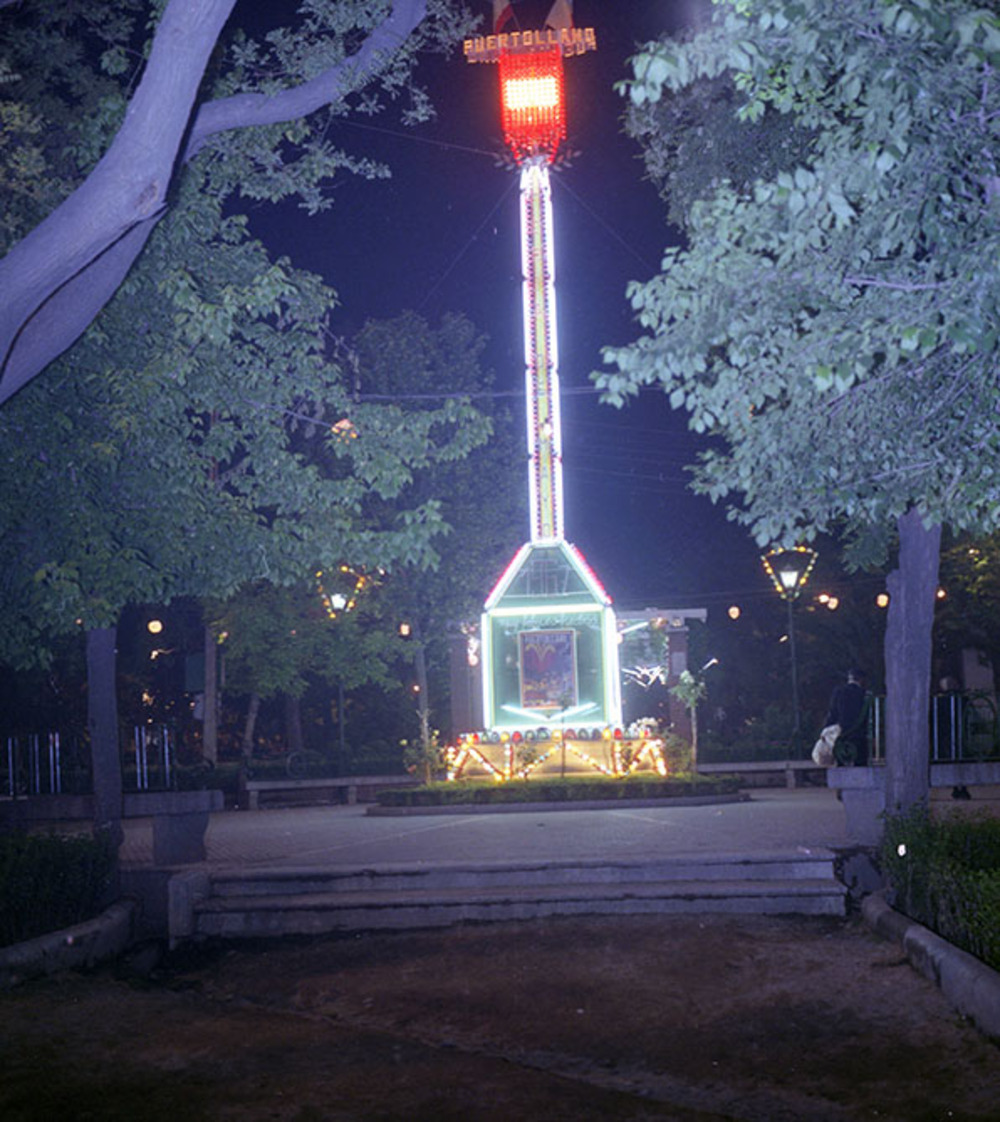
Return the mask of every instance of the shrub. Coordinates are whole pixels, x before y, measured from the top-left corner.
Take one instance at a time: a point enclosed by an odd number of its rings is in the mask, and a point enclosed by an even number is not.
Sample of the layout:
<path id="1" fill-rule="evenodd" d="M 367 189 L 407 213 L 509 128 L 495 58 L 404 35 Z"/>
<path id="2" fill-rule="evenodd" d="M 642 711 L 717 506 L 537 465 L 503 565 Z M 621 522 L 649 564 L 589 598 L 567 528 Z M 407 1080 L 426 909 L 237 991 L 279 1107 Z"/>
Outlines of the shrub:
<path id="1" fill-rule="evenodd" d="M 623 779 L 573 777 L 565 779 L 537 779 L 499 783 L 488 780 L 435 783 L 420 787 L 389 790 L 377 793 L 378 803 L 383 806 L 479 805 L 539 802 L 577 802 L 584 801 L 682 797 L 692 795 L 736 793 L 739 789 L 739 781 L 726 777 L 708 779 L 704 778 L 664 779 L 657 777 L 631 777 Z"/>
<path id="2" fill-rule="evenodd" d="M 0 946 L 5 946 L 81 922 L 98 914 L 107 899 L 113 876 L 115 851 L 106 838 L 72 837 L 13 833 L 0 836 Z"/>
<path id="3" fill-rule="evenodd" d="M 1000 820 L 981 816 L 933 820 L 926 808 L 918 808 L 908 813 L 887 818 L 881 849 L 881 865 L 889 885 L 896 908 L 976 956 L 994 969 L 1000 969 Z"/>
<path id="4" fill-rule="evenodd" d="M 725 739 L 709 734 L 702 738 L 700 756 L 703 761 L 717 763 L 761 761 L 805 757 L 808 753 L 799 749 L 803 746 L 790 743 L 792 719 L 787 707 L 771 704 L 761 714 L 746 720 L 735 735 Z M 804 727 L 810 727 L 807 721 Z"/>
<path id="5" fill-rule="evenodd" d="M 689 775 L 692 769 L 692 747 L 690 743 L 672 732 L 667 732 L 661 736 L 663 754 L 667 767 L 668 774 L 672 776 Z"/>

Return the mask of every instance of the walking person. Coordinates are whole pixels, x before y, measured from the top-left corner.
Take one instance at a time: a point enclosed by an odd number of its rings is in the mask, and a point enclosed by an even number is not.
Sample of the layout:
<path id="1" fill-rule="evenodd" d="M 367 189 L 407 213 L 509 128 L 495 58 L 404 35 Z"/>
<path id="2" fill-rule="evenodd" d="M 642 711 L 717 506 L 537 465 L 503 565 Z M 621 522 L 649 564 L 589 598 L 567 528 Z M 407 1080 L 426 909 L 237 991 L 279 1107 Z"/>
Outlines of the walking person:
<path id="1" fill-rule="evenodd" d="M 842 729 L 834 747 L 834 755 L 837 763 L 843 766 L 866 766 L 868 762 L 868 716 L 870 705 L 870 696 L 865 689 L 863 673 L 857 669 L 850 669 L 847 675 L 847 681 L 836 688 L 832 694 L 825 722 L 826 726 L 838 724 Z"/>

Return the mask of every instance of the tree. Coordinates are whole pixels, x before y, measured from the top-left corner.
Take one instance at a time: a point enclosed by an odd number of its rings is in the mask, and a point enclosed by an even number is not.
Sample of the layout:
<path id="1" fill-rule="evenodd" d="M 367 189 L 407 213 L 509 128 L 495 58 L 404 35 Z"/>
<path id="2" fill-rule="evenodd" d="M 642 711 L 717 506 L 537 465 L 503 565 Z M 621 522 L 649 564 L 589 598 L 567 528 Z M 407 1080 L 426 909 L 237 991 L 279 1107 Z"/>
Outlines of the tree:
<path id="1" fill-rule="evenodd" d="M 284 589 L 262 582 L 246 586 L 228 600 L 208 607 L 211 630 L 218 637 L 225 655 L 227 690 L 248 696 L 249 702 L 243 737 L 243 755 L 247 760 L 253 755 L 254 727 L 260 702 L 281 695 L 299 700 L 317 678 L 338 685 L 338 694 L 369 684 L 394 685 L 392 672 L 399 659 L 401 644 L 391 623 L 382 620 L 376 589 L 367 590 L 353 603 L 338 610 L 332 608 L 328 587 L 332 576 L 324 572 L 319 579 Z M 352 583 L 375 584 L 363 574 L 355 574 Z"/>
<path id="2" fill-rule="evenodd" d="M 705 697 L 707 693 L 707 686 L 702 677 L 697 677 L 688 669 L 683 669 L 677 681 L 670 689 L 670 693 L 679 700 L 688 711 L 690 716 L 692 733 L 691 752 L 691 774 L 697 774 L 698 752 L 698 705 Z"/>
<path id="3" fill-rule="evenodd" d="M 434 730 L 447 722 L 443 703 L 450 691 L 450 649 L 461 625 L 478 618 L 483 602 L 502 567 L 519 545 L 527 518 L 524 480 L 517 467 L 524 462 L 524 452 L 508 413 L 492 405 L 493 375 L 480 367 L 485 341 L 465 316 L 447 314 L 436 328 L 414 312 L 407 312 L 389 321 L 369 321 L 351 342 L 357 361 L 357 380 L 363 394 L 396 400 L 414 421 L 441 404 L 442 397 L 427 388 L 439 386 L 444 398 L 466 394 L 490 420 L 492 439 L 461 459 L 444 460 L 417 480 L 414 495 L 438 501 L 440 516 L 449 529 L 434 545 L 440 557 L 432 566 L 403 565 L 390 575 L 379 594 L 388 618 L 408 625 L 407 649 L 414 664 L 418 722 L 424 755 L 429 752 Z"/>
<path id="4" fill-rule="evenodd" d="M 321 183 L 339 166 L 374 174 L 377 170 L 335 148 L 324 135 L 332 119 L 345 112 L 352 96 L 369 112 L 376 110 L 379 96 L 397 97 L 407 88 L 416 52 L 459 39 L 468 25 L 450 0 L 387 0 L 376 3 L 319 1 L 303 4 L 295 23 L 271 33 L 265 46 L 239 36 L 222 54 L 216 50 L 236 0 L 167 0 L 154 6 L 159 17 L 147 48 L 136 53 L 137 21 L 149 7 L 134 0 L 115 5 L 102 0 L 75 0 L 54 13 L 30 2 L 0 15 L 12 55 L 18 46 L 35 52 L 34 66 L 79 65 L 85 34 L 100 52 L 103 71 L 126 79 L 117 100 L 101 103 L 99 122 L 106 128 L 120 121 L 109 144 L 99 137 L 94 164 L 73 190 L 0 260 L 0 403 L 6 401 L 79 337 L 119 287 L 168 208 L 184 168 L 200 156 L 235 183 L 242 178 L 244 196 L 275 199 L 299 192 L 312 210 L 324 205 Z M 414 120 L 429 112 L 425 94 L 415 88 L 409 116 Z M 9 95 L 24 119 L 31 103 L 14 81 Z M 9 68 L 18 77 L 16 58 Z"/>
<path id="5" fill-rule="evenodd" d="M 962 536 L 950 539 L 942 550 L 941 565 L 941 585 L 945 594 L 940 604 L 936 622 L 937 654 L 947 660 L 938 668 L 943 676 L 958 676 L 962 650 L 971 649 L 981 653 L 994 668 L 1000 665 L 1000 536 L 996 534 L 986 537 Z"/>
<path id="6" fill-rule="evenodd" d="M 898 564 L 887 580 L 892 599 L 886 635 L 888 806 L 904 807 L 927 798 L 927 722 L 931 644 L 941 528 L 990 530 L 996 526 L 1000 507 L 992 463 L 998 451 L 997 313 L 1000 192 L 994 122 L 999 105 L 1000 19 L 962 0 L 871 5 L 864 0 L 818 0 L 807 13 L 793 0 L 724 0 L 709 29 L 686 42 L 649 43 L 633 60 L 634 78 L 626 88 L 635 105 L 652 105 L 699 80 L 733 74 L 741 116 L 753 122 L 770 112 L 785 114 L 811 138 L 803 163 L 748 184 L 721 183 L 689 212 L 687 247 L 666 250 L 662 274 L 628 292 L 646 335 L 631 346 L 604 352 L 614 370 L 598 376 L 609 400 L 619 403 L 645 385 L 660 384 L 695 432 L 723 437 L 724 446 L 707 453 L 699 466 L 697 488 L 715 500 L 739 493 L 733 517 L 751 526 L 760 545 L 794 542 L 843 527 L 852 565 L 878 562 L 897 536 Z"/>
<path id="7" fill-rule="evenodd" d="M 0 657 L 17 667 L 44 657 L 47 637 L 82 625 L 88 634 L 92 744 L 99 827 L 116 830 L 121 796 L 113 680 L 116 620 L 127 603 L 166 602 L 178 596 L 227 597 L 249 581 L 295 584 L 324 564 L 345 557 L 370 568 L 429 564 L 436 556 L 431 543 L 444 527 L 433 498 L 408 500 L 413 477 L 433 463 L 462 456 L 488 435 L 488 423 L 458 399 L 410 416 L 390 403 L 353 401 L 353 386 L 327 358 L 324 320 L 334 294 L 314 278 L 269 260 L 262 246 L 248 237 L 241 217 L 223 217 L 221 203 L 189 179 L 175 210 L 156 232 L 142 261 L 84 339 L 0 413 L 0 441 L 5 461 L 5 486 L 0 497 L 0 567 L 9 593 L 0 610 L 11 625 L 0 629 Z M 30 435 L 39 431 L 50 435 L 42 452 Z M 169 280 L 174 299 L 163 298 Z"/>
<path id="8" fill-rule="evenodd" d="M 115 829 L 120 806 L 113 682 L 115 621 L 123 604 L 186 595 L 227 595 L 247 580 L 294 581 L 315 567 L 318 558 L 350 552 L 360 563 L 383 564 L 425 556 L 439 525 L 435 504 L 398 501 L 418 470 L 442 456 L 461 455 L 486 433 L 456 401 L 402 427 L 397 409 L 355 403 L 326 354 L 325 316 L 335 297 L 314 279 L 268 259 L 238 216 L 223 217 L 223 206 L 237 189 L 253 197 L 279 198 L 297 191 L 314 210 L 323 206 L 322 177 L 338 166 L 376 175 L 382 170 L 336 150 L 304 124 L 261 136 L 230 138 L 172 181 L 168 219 L 142 235 L 147 249 L 93 329 L 43 381 L 29 386 L 4 412 L 4 452 L 10 486 L 3 496 L 10 626 L 3 634 L 4 655 L 15 665 L 45 657 L 46 638 L 79 620 L 86 629 L 92 671 L 90 699 L 99 823 Z M 122 92 L 107 76 L 120 74 L 138 4 L 78 0 L 57 10 L 31 10 L 3 46 L 18 75 L 0 112 L 20 143 L 7 167 L 12 199 L 3 234 L 13 238 L 83 175 L 104 150 L 126 108 Z M 305 58 L 325 39 L 321 20 L 308 17 L 301 37 L 271 38 L 272 58 L 245 41 L 236 50 L 237 67 L 218 81 L 227 90 L 264 85 L 268 65 L 323 69 Z M 349 57 L 345 42 L 366 26 L 375 27 L 388 11 L 354 4 L 331 9 L 333 36 L 325 36 L 326 60 Z M 412 44 L 373 70 L 389 94 L 403 90 L 412 66 Z M 366 513 L 375 500 L 397 502 L 396 522 L 375 527 Z M 98 39 L 105 76 L 91 75 L 85 64 L 94 51 L 78 34 L 81 24 Z M 415 115 L 426 109 L 419 90 L 412 89 Z M 93 113 L 77 118 L 70 107 L 77 100 Z"/>

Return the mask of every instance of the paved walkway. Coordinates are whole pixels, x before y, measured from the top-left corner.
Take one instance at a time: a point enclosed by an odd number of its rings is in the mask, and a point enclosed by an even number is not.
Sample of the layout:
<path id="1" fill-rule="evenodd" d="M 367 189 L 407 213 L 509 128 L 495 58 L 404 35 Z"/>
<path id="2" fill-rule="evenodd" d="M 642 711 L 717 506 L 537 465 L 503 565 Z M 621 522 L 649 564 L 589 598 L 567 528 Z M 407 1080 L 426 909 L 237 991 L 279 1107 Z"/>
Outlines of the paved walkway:
<path id="1" fill-rule="evenodd" d="M 672 806 L 579 811 L 566 810 L 509 814 L 400 817 L 366 817 L 364 806 L 318 806 L 250 811 L 225 810 L 212 815 L 206 838 L 208 864 L 219 867 L 359 866 L 408 863 L 483 862 L 535 859 L 554 861 L 596 857 L 626 859 L 651 855 L 704 855 L 714 853 L 763 853 L 847 846 L 844 812 L 833 791 L 822 789 L 774 789 L 755 790 L 749 802 L 704 806 Z M 151 826 L 148 820 L 128 820 L 122 858 L 127 865 L 151 863 Z"/>

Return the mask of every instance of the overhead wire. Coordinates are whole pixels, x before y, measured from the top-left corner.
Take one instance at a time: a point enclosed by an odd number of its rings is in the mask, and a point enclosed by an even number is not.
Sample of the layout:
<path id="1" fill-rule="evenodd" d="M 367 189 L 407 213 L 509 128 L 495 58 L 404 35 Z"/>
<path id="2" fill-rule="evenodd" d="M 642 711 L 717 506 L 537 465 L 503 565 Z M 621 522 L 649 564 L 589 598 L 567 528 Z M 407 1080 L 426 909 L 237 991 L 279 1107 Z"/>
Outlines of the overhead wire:
<path id="1" fill-rule="evenodd" d="M 496 201 L 474 232 L 467 240 L 437 280 L 425 293 L 417 307 L 418 311 L 422 310 L 448 277 L 476 240 L 483 229 L 489 222 L 501 205 L 511 193 L 515 185 L 513 179 L 503 193 Z"/>
<path id="2" fill-rule="evenodd" d="M 606 221 L 600 214 L 561 177 L 555 177 L 554 181 L 560 189 L 565 190 L 605 231 L 612 238 L 617 242 L 641 265 L 652 272 L 656 272 L 656 264 L 649 261 L 631 245 L 627 242 L 625 238 Z"/>
<path id="3" fill-rule="evenodd" d="M 497 158 L 497 152 L 471 146 L 424 136 L 414 133 L 374 125 L 366 124 L 346 118 L 339 118 L 337 123 L 360 130 L 373 132 L 406 140 L 412 142 L 489 157 L 494 162 Z"/>

